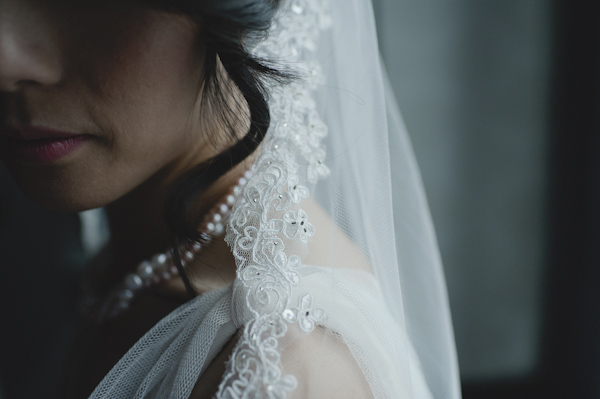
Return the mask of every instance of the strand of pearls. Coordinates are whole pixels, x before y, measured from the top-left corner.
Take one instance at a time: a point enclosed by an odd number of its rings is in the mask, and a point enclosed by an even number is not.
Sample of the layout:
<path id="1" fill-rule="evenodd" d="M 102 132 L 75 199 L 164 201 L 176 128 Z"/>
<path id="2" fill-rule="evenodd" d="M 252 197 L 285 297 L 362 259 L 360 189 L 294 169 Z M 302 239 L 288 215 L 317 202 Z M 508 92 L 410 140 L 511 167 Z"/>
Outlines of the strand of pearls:
<path id="1" fill-rule="evenodd" d="M 169 280 L 178 275 L 178 270 L 175 265 L 170 250 L 163 253 L 156 254 L 149 260 L 145 260 L 139 263 L 135 271 L 127 275 L 122 283 L 103 300 L 99 309 L 92 310 L 99 301 L 92 298 L 86 298 L 88 305 L 83 308 L 84 313 L 100 322 L 116 317 L 129 309 L 135 297 L 140 291 L 145 290 Z M 184 267 L 198 256 L 204 247 L 209 246 L 213 236 L 224 234 L 225 224 L 237 197 L 253 174 L 247 170 L 237 183 L 223 199 L 212 207 L 210 211 L 206 214 L 200 226 L 200 241 L 179 248 L 181 262 Z"/>

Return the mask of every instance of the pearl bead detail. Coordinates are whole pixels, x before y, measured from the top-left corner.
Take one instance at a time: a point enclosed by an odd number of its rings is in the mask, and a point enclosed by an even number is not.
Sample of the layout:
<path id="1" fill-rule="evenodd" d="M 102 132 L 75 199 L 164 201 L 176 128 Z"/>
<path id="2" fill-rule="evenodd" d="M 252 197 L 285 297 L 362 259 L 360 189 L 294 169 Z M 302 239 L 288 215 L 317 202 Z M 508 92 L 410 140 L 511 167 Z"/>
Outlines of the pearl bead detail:
<path id="1" fill-rule="evenodd" d="M 191 261 L 194 260 L 195 256 L 193 252 L 189 251 L 186 251 L 184 255 L 184 259 L 187 261 Z"/>
<path id="2" fill-rule="evenodd" d="M 141 288 L 143 284 L 143 280 L 136 274 L 128 274 L 125 280 L 125 285 L 129 290 L 134 291 L 135 291 Z"/>
<path id="3" fill-rule="evenodd" d="M 137 270 L 137 274 L 143 279 L 146 279 L 154 274 L 154 269 L 152 265 L 149 261 L 145 260 L 140 263 Z"/>
<path id="4" fill-rule="evenodd" d="M 128 301 L 132 299 L 133 299 L 134 295 L 133 291 L 132 291 L 128 289 L 125 289 L 119 292 L 119 298 L 124 301 Z"/>

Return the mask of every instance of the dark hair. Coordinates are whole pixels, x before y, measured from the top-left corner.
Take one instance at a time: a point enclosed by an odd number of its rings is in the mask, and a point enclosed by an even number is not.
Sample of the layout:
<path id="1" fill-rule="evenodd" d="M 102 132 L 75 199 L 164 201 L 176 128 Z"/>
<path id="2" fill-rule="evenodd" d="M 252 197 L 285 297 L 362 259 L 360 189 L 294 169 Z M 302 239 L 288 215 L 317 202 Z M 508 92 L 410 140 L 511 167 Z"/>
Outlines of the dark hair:
<path id="1" fill-rule="evenodd" d="M 273 79 L 282 82 L 291 78 L 290 74 L 277 70 L 266 60 L 259 59 L 248 52 L 248 44 L 255 40 L 261 40 L 267 33 L 278 5 L 279 0 L 146 0 L 147 5 L 167 11 L 188 15 L 199 27 L 199 38 L 204 53 L 201 98 L 203 104 L 219 117 L 221 123 L 230 133 L 233 143 L 228 149 L 191 169 L 174 184 L 165 202 L 165 217 L 172 236 L 172 253 L 174 262 L 191 297 L 197 295 L 183 269 L 179 251 L 180 246 L 203 241 L 202 236 L 191 223 L 188 214 L 190 204 L 215 181 L 252 154 L 263 140 L 270 123 L 270 116 L 264 84 L 266 79 Z M 243 137 L 238 140 L 239 118 L 230 103 L 232 83 L 245 99 L 249 126 Z"/>

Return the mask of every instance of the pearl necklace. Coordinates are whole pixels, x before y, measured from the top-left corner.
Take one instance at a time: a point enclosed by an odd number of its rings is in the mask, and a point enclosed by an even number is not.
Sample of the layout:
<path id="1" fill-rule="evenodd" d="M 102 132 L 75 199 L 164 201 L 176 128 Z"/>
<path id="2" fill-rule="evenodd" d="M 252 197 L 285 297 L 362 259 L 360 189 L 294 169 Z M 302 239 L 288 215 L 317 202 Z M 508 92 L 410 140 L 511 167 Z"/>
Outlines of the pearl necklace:
<path id="1" fill-rule="evenodd" d="M 85 297 L 82 306 L 82 312 L 87 316 L 101 322 L 116 317 L 129 309 L 136 295 L 142 291 L 172 279 L 179 274 L 172 258 L 170 250 L 156 254 L 149 260 L 144 260 L 138 264 L 136 271 L 128 274 L 120 284 L 103 299 L 95 298 L 91 296 Z M 209 245 L 214 235 L 221 235 L 225 231 L 224 227 L 236 199 L 252 175 L 251 171 L 246 171 L 233 188 L 226 194 L 222 200 L 215 204 L 205 216 L 200 226 L 200 240 L 190 245 L 182 245 L 179 249 L 181 263 L 184 268 L 199 255 L 203 248 Z"/>

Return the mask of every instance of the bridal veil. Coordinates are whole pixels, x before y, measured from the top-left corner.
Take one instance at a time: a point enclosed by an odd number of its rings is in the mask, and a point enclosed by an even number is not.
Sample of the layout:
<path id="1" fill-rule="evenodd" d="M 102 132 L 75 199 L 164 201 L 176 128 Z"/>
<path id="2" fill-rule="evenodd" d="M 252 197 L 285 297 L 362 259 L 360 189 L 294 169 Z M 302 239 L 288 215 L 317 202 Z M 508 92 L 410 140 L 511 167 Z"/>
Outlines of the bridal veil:
<path id="1" fill-rule="evenodd" d="M 228 222 L 226 238 L 237 261 L 237 277 L 233 285 L 204 294 L 175 310 L 139 340 L 95 389 L 92 398 L 136 397 L 189 398 L 199 376 L 232 336 L 238 338 L 216 397 L 223 398 L 350 397 L 397 398 L 460 398 L 457 362 L 443 272 L 429 210 L 410 143 L 380 59 L 370 0 L 284 0 L 267 38 L 250 44 L 257 55 L 295 72 L 300 77 L 288 85 L 270 87 L 271 127 L 243 188 L 239 193 Z"/>

